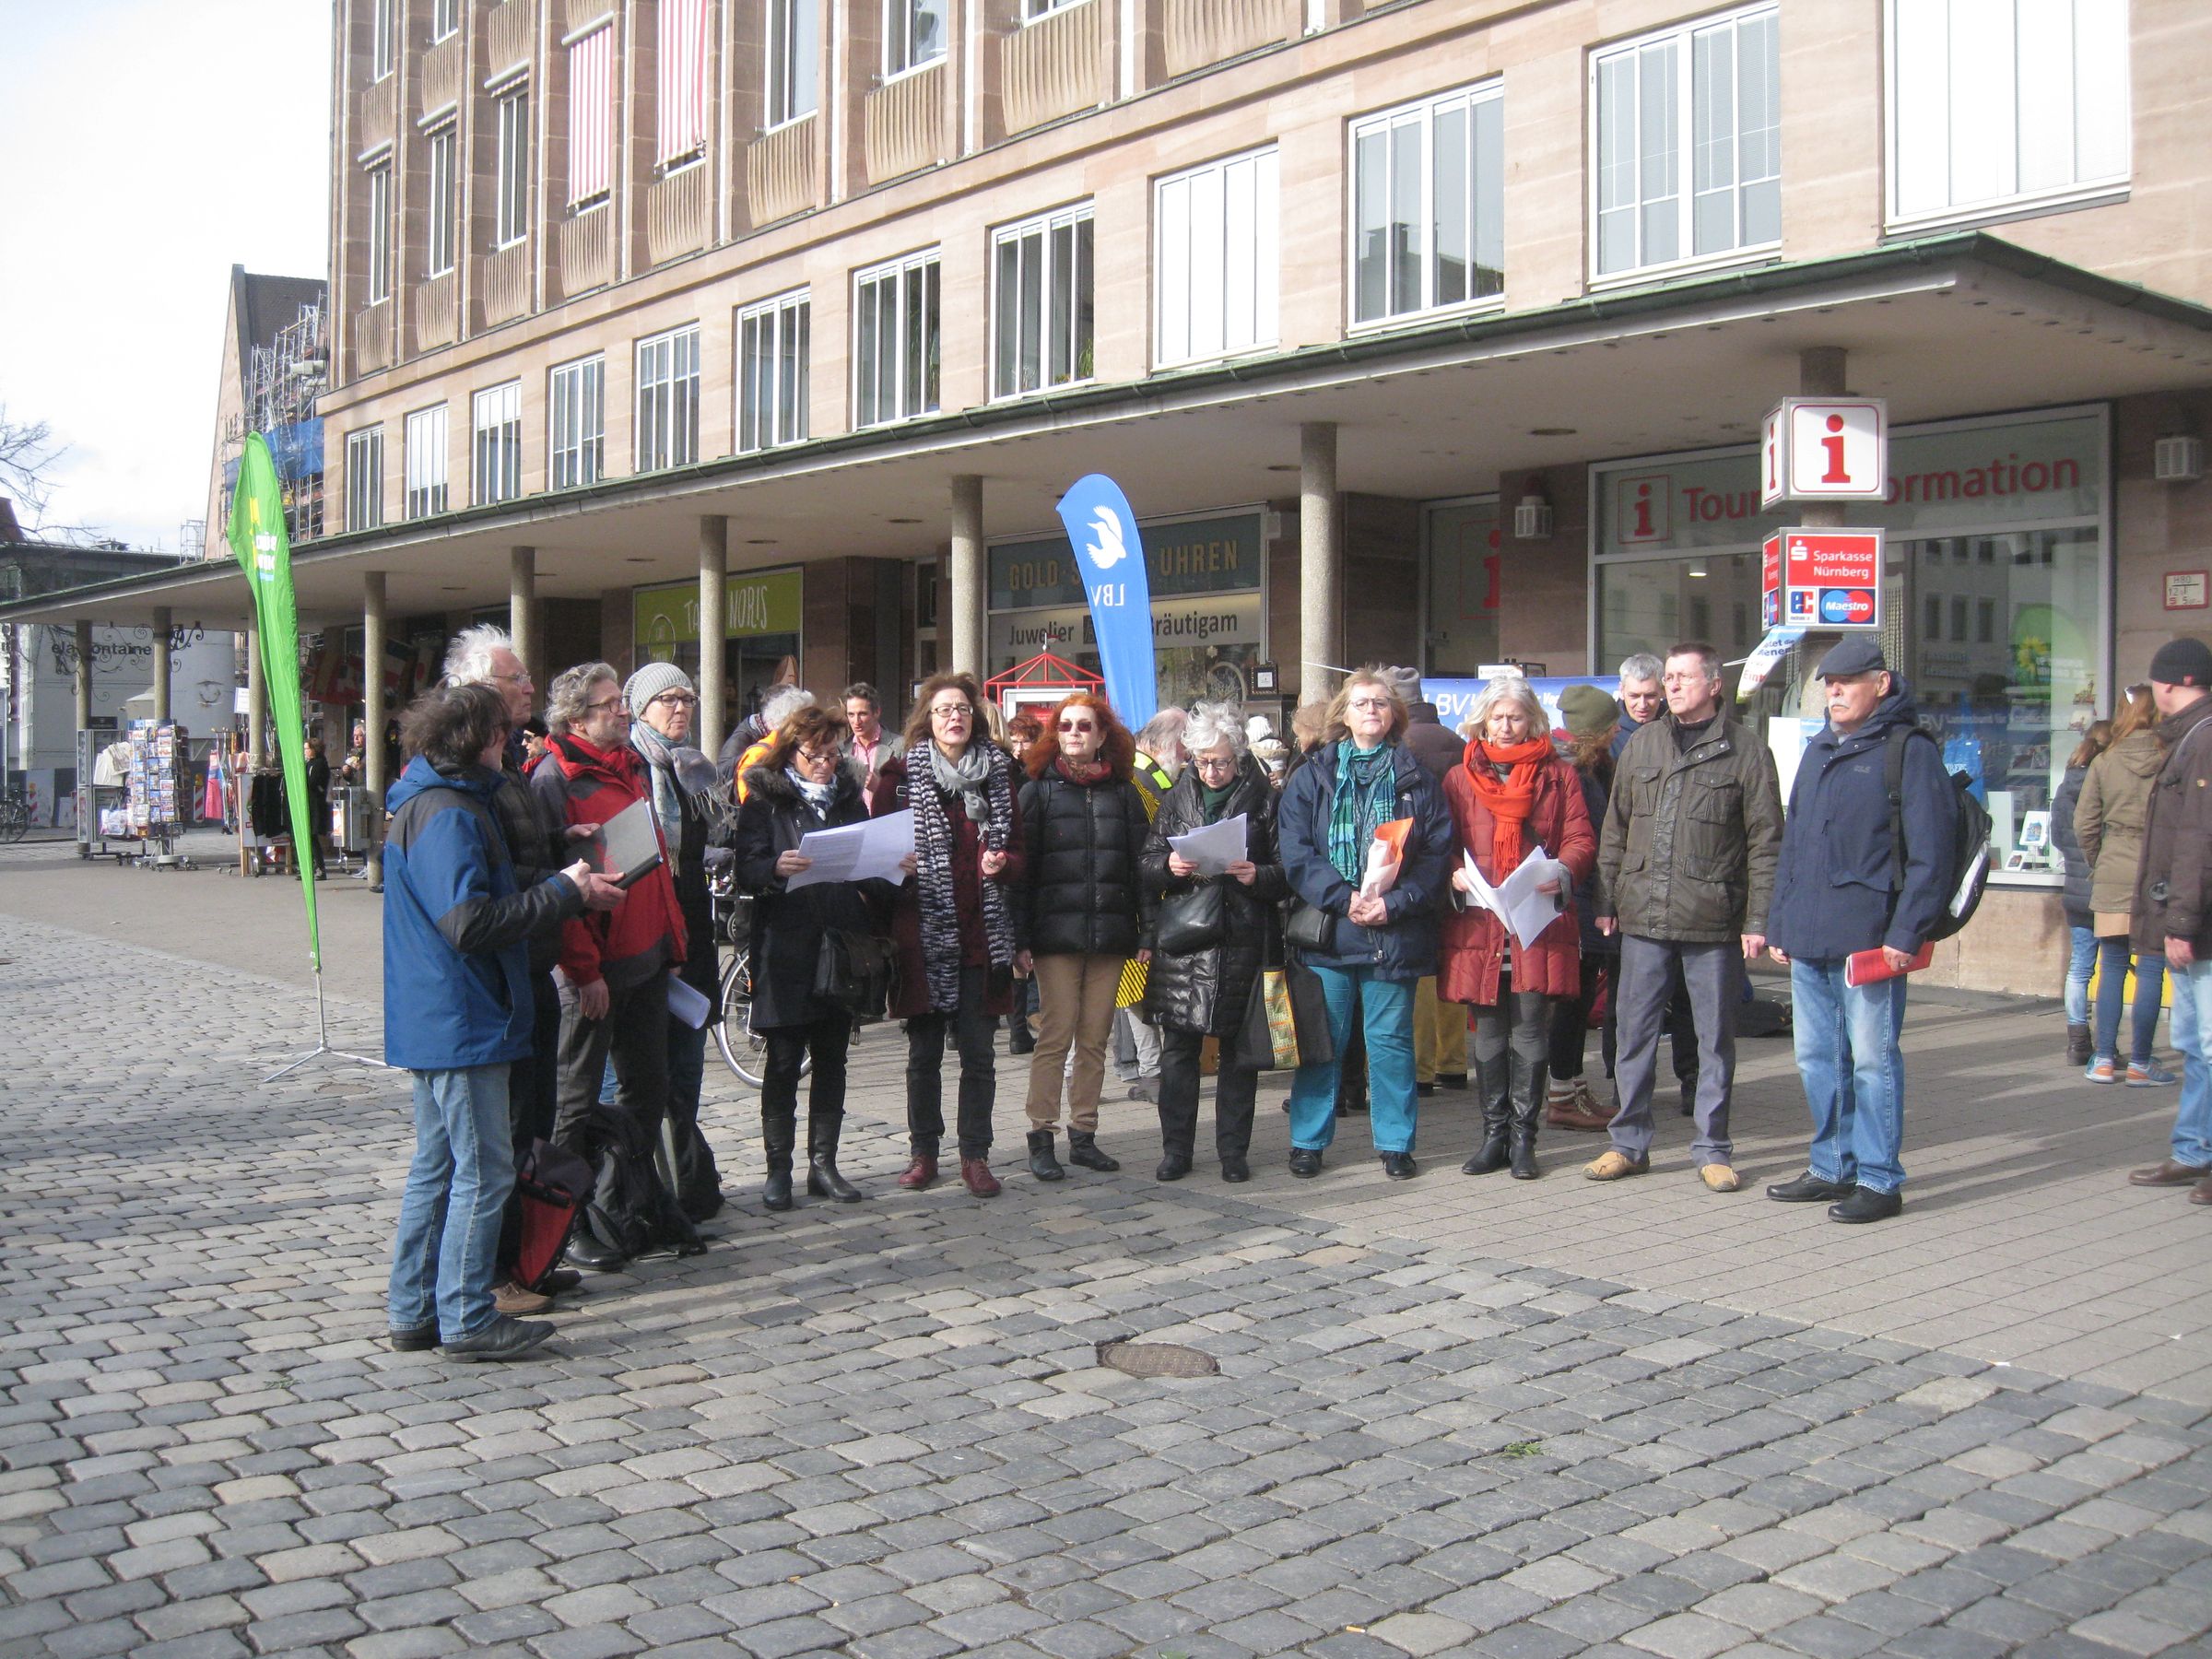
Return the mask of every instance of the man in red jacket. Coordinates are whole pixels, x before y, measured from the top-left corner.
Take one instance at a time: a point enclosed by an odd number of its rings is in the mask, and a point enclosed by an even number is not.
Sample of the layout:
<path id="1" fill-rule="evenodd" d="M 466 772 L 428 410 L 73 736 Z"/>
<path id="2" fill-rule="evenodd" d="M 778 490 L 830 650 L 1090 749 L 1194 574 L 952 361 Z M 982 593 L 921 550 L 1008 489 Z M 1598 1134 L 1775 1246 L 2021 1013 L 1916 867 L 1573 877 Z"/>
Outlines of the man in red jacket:
<path id="1" fill-rule="evenodd" d="M 562 1008 L 559 1052 L 559 1103 L 553 1140 L 580 1152 L 582 1124 L 598 1099 L 601 1080 L 611 1051 L 623 1112 L 634 1121 L 642 1146 L 655 1145 L 667 1098 L 668 979 L 686 959 L 685 931 L 665 852 L 663 862 L 631 885 L 618 909 L 564 924 L 559 952 Z M 606 662 L 591 662 L 562 672 L 549 688 L 547 719 L 553 734 L 546 759 L 531 774 L 530 784 L 563 827 L 599 826 L 646 795 L 649 786 L 641 759 L 627 742 L 630 720 L 618 672 Z M 584 1266 L 603 1265 L 586 1239 L 570 1254 Z"/>

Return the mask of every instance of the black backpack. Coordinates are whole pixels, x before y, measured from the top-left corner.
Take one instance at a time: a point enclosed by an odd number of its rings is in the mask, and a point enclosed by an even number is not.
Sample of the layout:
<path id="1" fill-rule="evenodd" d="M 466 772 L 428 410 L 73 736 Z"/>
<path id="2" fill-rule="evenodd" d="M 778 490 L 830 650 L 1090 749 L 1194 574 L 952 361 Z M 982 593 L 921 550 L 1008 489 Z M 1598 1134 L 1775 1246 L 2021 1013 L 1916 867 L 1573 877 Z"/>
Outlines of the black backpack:
<path id="1" fill-rule="evenodd" d="M 1983 804 L 1971 793 L 1971 776 L 1962 771 L 1947 773 L 1956 795 L 1955 834 L 1946 879 L 1948 895 L 1926 934 L 1928 943 L 1959 934 L 1975 912 L 1988 882 L 1993 822 Z M 1891 727 L 1885 739 L 1885 776 L 1889 806 L 1894 877 L 1898 893 L 1903 889 L 1906 853 L 1902 807 L 1905 745 L 1915 735 L 1935 739 L 1918 727 Z"/>

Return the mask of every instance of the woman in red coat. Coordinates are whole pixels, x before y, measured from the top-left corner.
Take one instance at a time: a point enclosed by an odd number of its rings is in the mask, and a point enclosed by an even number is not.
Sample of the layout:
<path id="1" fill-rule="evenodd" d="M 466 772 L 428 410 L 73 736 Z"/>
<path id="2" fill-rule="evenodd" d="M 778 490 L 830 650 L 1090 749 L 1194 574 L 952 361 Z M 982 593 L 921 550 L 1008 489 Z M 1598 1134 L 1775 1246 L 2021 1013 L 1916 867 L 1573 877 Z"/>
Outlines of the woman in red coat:
<path id="1" fill-rule="evenodd" d="M 1490 884 L 1502 883 L 1537 846 L 1566 865 L 1569 879 L 1542 885 L 1561 907 L 1559 918 L 1528 946 L 1511 938 L 1498 915 L 1476 903 L 1465 864 L 1453 874 L 1455 910 L 1443 920 L 1439 998 L 1474 1006 L 1476 1081 L 1484 1119 L 1484 1141 L 1462 1171 L 1480 1174 L 1509 1166 L 1517 1180 L 1538 1177 L 1534 1147 L 1545 1089 L 1551 998 L 1580 994 L 1580 942 L 1571 888 L 1590 875 L 1597 849 L 1577 775 L 1550 742 L 1548 720 L 1529 682 L 1517 675 L 1493 679 L 1475 706 L 1464 760 L 1444 778 L 1444 792 L 1460 841 Z"/>

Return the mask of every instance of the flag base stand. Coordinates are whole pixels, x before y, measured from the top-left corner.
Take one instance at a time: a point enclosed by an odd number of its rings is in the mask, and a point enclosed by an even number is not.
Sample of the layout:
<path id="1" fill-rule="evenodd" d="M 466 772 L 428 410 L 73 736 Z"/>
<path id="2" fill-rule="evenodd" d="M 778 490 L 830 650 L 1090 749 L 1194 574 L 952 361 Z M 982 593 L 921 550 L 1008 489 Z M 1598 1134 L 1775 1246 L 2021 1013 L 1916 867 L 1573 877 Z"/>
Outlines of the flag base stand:
<path id="1" fill-rule="evenodd" d="M 264 1078 L 264 1085 L 269 1084 L 321 1058 L 344 1061 L 378 1069 L 391 1069 L 386 1062 L 332 1047 L 328 1037 L 322 975 L 318 965 L 314 971 L 317 1020 L 317 1042 L 312 1050 L 282 1066 Z"/>

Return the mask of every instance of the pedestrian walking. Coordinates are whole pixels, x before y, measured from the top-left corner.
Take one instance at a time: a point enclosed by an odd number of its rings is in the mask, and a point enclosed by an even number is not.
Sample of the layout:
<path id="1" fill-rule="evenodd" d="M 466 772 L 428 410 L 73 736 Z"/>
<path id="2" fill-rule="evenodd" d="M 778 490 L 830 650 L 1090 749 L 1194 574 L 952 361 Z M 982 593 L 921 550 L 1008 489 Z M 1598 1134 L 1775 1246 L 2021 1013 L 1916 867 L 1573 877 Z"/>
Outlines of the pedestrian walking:
<path id="1" fill-rule="evenodd" d="M 2064 987 L 2064 1006 L 2067 1032 L 2067 1064 L 2087 1067 L 2095 1056 L 2088 994 L 2097 958 L 2090 860 L 2082 849 L 2075 828 L 2076 812 L 2089 765 L 2110 746 L 2112 723 L 2099 720 L 2088 726 L 2070 758 L 2051 807 L 2051 836 L 2065 866 L 2062 907 L 2069 930 L 2069 950 Z"/>
<path id="2" fill-rule="evenodd" d="M 1921 731 L 1909 687 L 1888 669 L 1877 638 L 1852 635 L 1825 654 L 1817 671 L 1826 687 L 1827 724 L 1807 742 L 1794 778 L 1767 931 L 1771 955 L 1791 968 L 1795 1053 L 1814 1125 L 1807 1168 L 1799 1177 L 1766 1189 L 1777 1202 L 1828 1202 L 1830 1219 L 1856 1225 L 1892 1218 L 1901 1211 L 1904 1072 L 1900 1041 L 1909 983 L 1904 971 L 1937 922 L 1959 875 L 1952 866 L 1959 800 L 1935 740 Z M 1888 976 L 1853 984 L 1849 959 L 1877 949 Z M 1893 806 L 1888 790 L 1888 747 L 1903 742 L 1900 801 Z"/>
<path id="3" fill-rule="evenodd" d="M 1618 941 L 1597 930 L 1595 915 L 1595 859 L 1588 874 L 1573 885 L 1580 952 L 1575 994 L 1553 1000 L 1547 1069 L 1550 1082 L 1544 1120 L 1547 1126 L 1578 1132 L 1603 1132 L 1609 1124 L 1614 1109 L 1597 1100 L 1585 1079 L 1587 1037 L 1594 1010 L 1609 975 L 1617 974 Z M 1615 768 L 1611 741 L 1616 732 L 1617 702 L 1595 686 L 1567 687 L 1559 700 L 1565 729 L 1553 734 L 1563 759 L 1574 767 L 1594 835 L 1604 821 Z"/>
<path id="4" fill-rule="evenodd" d="M 2114 715 L 2111 745 L 2088 767 L 2074 818 L 2074 831 L 2082 854 L 2091 866 L 2090 908 L 2099 947 L 2091 1056 L 2084 1075 L 2090 1083 L 2110 1084 L 2122 1080 L 2134 1087 L 2172 1084 L 2176 1077 L 2155 1064 L 2155 1030 L 2164 993 L 2165 961 L 2156 948 L 2134 954 L 2136 990 L 2130 1054 L 2124 1072 L 2118 1062 L 2118 1035 L 2130 965 L 2131 914 L 2151 793 L 2164 761 L 2166 747 L 2159 735 L 2160 716 L 2148 684 L 2128 688 L 2125 705 Z"/>
<path id="5" fill-rule="evenodd" d="M 1735 1024 L 1747 961 L 1762 950 L 1783 823 L 1771 752 L 1723 707 L 1720 654 L 1706 643 L 1690 641 L 1670 649 L 1662 672 L 1668 712 L 1641 727 L 1620 754 L 1600 843 L 1597 926 L 1620 937 L 1620 973 L 1616 990 L 1618 1112 L 1608 1128 L 1612 1147 L 1583 1170 L 1590 1180 L 1611 1181 L 1646 1172 L 1653 1138 L 1652 1100 L 1658 1038 L 1673 981 L 1678 973 L 1688 992 L 1699 1048 L 1692 1155 L 1704 1185 L 1716 1193 L 1737 1190 L 1728 1124 L 1735 1059 Z"/>

